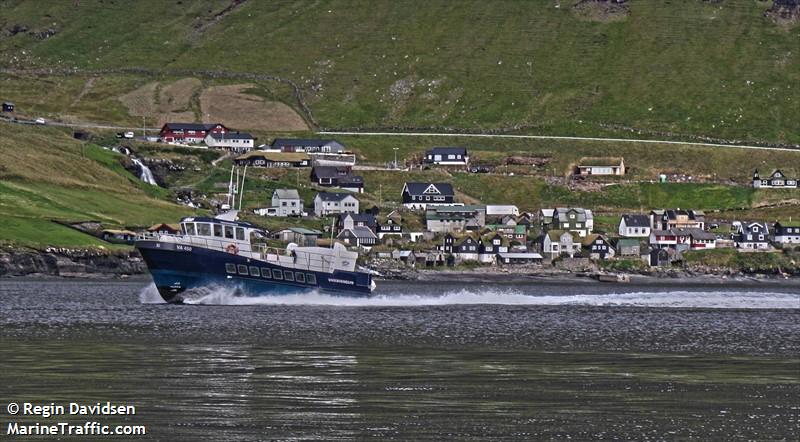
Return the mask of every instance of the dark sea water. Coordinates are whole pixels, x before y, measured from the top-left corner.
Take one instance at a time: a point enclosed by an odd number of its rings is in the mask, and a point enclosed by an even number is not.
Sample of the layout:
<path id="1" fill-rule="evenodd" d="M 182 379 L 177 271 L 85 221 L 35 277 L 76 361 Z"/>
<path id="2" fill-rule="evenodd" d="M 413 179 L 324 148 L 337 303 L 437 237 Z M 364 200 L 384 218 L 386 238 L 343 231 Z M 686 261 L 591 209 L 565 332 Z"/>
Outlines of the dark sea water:
<path id="1" fill-rule="evenodd" d="M 337 298 L 319 294 L 302 297 L 249 297 L 235 291 L 211 289 L 195 294 L 191 305 L 162 305 L 149 282 L 0 280 L 0 411 L 3 440 L 9 423 L 85 422 L 86 416 L 35 417 L 8 414 L 6 403 L 54 404 L 109 402 L 136 405 L 136 416 L 90 417 L 104 424 L 147 425 L 145 440 L 797 440 L 800 430 L 800 297 L 797 286 L 678 286 L 541 283 L 507 284 L 384 282 L 374 299 Z"/>

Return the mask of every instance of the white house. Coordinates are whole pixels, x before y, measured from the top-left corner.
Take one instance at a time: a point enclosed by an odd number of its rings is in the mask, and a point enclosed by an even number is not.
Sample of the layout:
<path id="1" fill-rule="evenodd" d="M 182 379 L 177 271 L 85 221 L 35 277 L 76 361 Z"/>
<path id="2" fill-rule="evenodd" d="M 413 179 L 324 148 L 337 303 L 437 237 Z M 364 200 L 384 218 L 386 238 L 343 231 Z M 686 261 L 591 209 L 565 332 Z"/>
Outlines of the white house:
<path id="1" fill-rule="evenodd" d="M 303 202 L 296 189 L 277 189 L 273 193 L 271 203 L 273 208 L 277 208 L 277 216 L 301 216 L 303 212 Z"/>
<path id="2" fill-rule="evenodd" d="M 637 237 L 649 237 L 651 232 L 650 218 L 646 215 L 627 214 L 622 216 L 619 224 L 618 233 L 620 237 L 634 238 Z"/>
<path id="3" fill-rule="evenodd" d="M 625 174 L 624 158 L 587 157 L 581 159 L 576 167 L 575 174 L 584 176 L 603 175 L 621 176 Z"/>
<path id="4" fill-rule="evenodd" d="M 796 189 L 798 186 L 798 180 L 795 178 L 791 178 L 784 175 L 782 171 L 776 170 L 768 177 L 761 177 L 757 169 L 756 169 L 753 176 L 753 188 L 783 188 Z"/>
<path id="5" fill-rule="evenodd" d="M 333 214 L 348 213 L 359 213 L 359 202 L 351 193 L 339 192 L 319 192 L 314 199 L 314 214 L 319 217 Z"/>
<path id="6" fill-rule="evenodd" d="M 207 134 L 204 140 L 205 144 L 209 147 L 227 149 L 236 152 L 244 153 L 253 149 L 255 138 L 248 133 L 233 132 L 219 133 L 214 133 L 212 132 Z"/>
<path id="7" fill-rule="evenodd" d="M 780 244 L 800 245 L 800 223 L 790 224 L 786 224 L 778 222 L 774 224 L 774 241 Z"/>
<path id="8" fill-rule="evenodd" d="M 543 254 L 550 254 L 551 258 L 555 258 L 562 255 L 566 255 L 572 257 L 580 252 L 582 244 L 579 235 L 575 232 L 560 230 L 551 230 L 542 236 L 540 245 Z"/>

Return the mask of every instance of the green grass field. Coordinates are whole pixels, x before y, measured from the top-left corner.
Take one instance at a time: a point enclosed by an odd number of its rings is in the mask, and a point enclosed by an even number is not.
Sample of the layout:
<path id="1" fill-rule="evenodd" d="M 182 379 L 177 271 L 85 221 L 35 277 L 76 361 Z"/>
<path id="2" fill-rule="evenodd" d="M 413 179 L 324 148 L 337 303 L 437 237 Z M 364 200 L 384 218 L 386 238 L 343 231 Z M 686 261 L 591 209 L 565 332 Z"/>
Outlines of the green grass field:
<path id="1" fill-rule="evenodd" d="M 513 133 L 687 140 L 697 136 L 749 142 L 800 144 L 800 86 L 800 26 L 778 26 L 763 14 L 773 2 L 755 0 L 655 2 L 627 2 L 630 14 L 596 22 L 572 8 L 577 0 L 557 3 L 514 0 L 449 2 L 334 0 L 287 2 L 248 1 L 215 20 L 210 19 L 232 4 L 228 0 L 111 2 L 98 0 L 43 2 L 5 0 L 0 5 L 0 99 L 15 101 L 20 115 L 139 127 L 142 118 L 131 115 L 119 97 L 158 81 L 160 87 L 185 77 L 174 70 L 270 74 L 295 82 L 321 128 L 378 128 L 481 132 L 496 130 Z M 451 181 L 464 202 L 511 203 L 525 210 L 556 206 L 581 206 L 594 209 L 608 227 L 619 212 L 665 207 L 701 208 L 722 219 L 797 219 L 800 215 L 798 191 L 756 191 L 748 187 L 754 167 L 767 174 L 778 167 L 791 176 L 800 176 L 800 153 L 682 145 L 588 141 L 501 139 L 456 137 L 334 136 L 357 153 L 359 164 L 383 165 L 395 159 L 411 162 L 432 146 L 467 146 L 474 161 L 511 174 L 476 175 L 432 169 L 405 173 L 364 171 L 367 192 L 359 197 L 364 208 L 376 204 L 389 209 L 398 206 L 404 181 Z M 141 155 L 180 161 L 187 169 L 167 177 L 168 190 L 145 185 L 122 166 L 118 155 L 94 145 L 76 142 L 67 130 L 0 124 L 0 217 L 17 227 L 0 230 L 0 241 L 16 240 L 28 244 L 51 244 L 62 231 L 65 243 L 82 244 L 81 234 L 48 223 L 48 234 L 34 235 L 49 220 L 98 220 L 109 226 L 140 226 L 174 220 L 193 211 L 170 203 L 172 189 L 187 187 L 208 195 L 225 192 L 230 162 L 211 167 L 215 152 L 134 144 Z M 297 188 L 309 207 L 316 190 L 309 182 L 307 170 L 250 170 L 243 205 L 246 209 L 267 206 L 274 188 Z M 623 156 L 629 171 L 624 179 L 600 179 L 607 186 L 597 191 L 573 191 L 549 178 L 567 176 L 584 156 Z M 288 84 L 264 79 L 224 78 L 194 72 L 202 87 L 253 82 L 251 94 L 301 109 Z M 263 128 L 253 132 L 263 144 L 278 136 L 315 136 L 312 132 L 276 133 Z M 81 69 L 76 75 L 24 74 L 20 70 L 40 68 Z M 508 156 L 544 159 L 543 166 L 502 166 Z M 202 119 L 196 90 L 184 111 Z M 656 184 L 659 174 L 678 175 L 691 182 Z M 153 72 L 99 73 L 114 68 L 146 68 Z M 286 221 L 255 220 L 273 230 Z M 102 142 L 117 142 L 109 132 L 99 131 Z M 42 39 L 37 32 L 53 29 L 56 34 Z M 13 34 L 16 24 L 29 31 Z"/>
<path id="2" fill-rule="evenodd" d="M 51 28 L 58 33 L 44 40 L 24 32 L 0 39 L 0 65 L 13 68 L 76 67 L 87 70 L 123 67 L 218 70 L 274 74 L 298 83 L 322 127 L 442 127 L 478 130 L 505 128 L 541 133 L 592 135 L 620 133 L 608 125 L 622 125 L 648 130 L 746 140 L 800 143 L 800 121 L 796 117 L 800 81 L 799 26 L 779 26 L 763 15 L 772 2 L 755 0 L 654 2 L 629 2 L 630 14 L 612 22 L 591 21 L 574 12 L 575 0 L 560 3 L 511 0 L 498 1 L 422 2 L 409 0 L 386 2 L 330 0 L 291 2 L 247 2 L 215 22 L 209 19 L 231 3 L 221 0 L 176 3 L 151 0 L 136 2 L 37 2 L 10 0 L 0 3 L 0 25 L 5 29 L 22 23 L 33 33 Z M 18 78 L 4 73 L 0 89 L 33 112 L 64 109 L 82 90 L 86 78 Z M 140 86 L 142 78 L 103 76 L 70 112 L 83 118 L 125 121 L 124 109 L 112 97 Z"/>
<path id="3" fill-rule="evenodd" d="M 3 220 L 4 229 L 0 229 L 0 241 L 39 246 L 55 245 L 64 246 L 82 245 L 95 246 L 106 243 L 50 221 L 55 220 L 70 222 L 79 221 L 101 221 L 105 227 L 145 227 L 158 222 L 175 222 L 179 217 L 191 214 L 192 210 L 166 201 L 170 194 L 168 190 L 146 185 L 120 165 L 120 155 L 93 145 L 85 145 L 72 139 L 63 131 L 53 128 L 13 125 L 2 123 L 0 127 L 0 216 Z"/>

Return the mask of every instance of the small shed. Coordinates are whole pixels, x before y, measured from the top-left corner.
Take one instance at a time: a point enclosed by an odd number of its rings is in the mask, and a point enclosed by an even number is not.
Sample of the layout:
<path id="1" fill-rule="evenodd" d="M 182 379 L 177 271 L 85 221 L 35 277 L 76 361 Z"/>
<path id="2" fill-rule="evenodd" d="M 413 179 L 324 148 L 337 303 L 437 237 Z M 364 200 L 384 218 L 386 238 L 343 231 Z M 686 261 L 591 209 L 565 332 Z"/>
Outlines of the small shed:
<path id="1" fill-rule="evenodd" d="M 295 243 L 304 247 L 312 247 L 317 245 L 317 241 L 322 233 L 322 232 L 316 230 L 299 227 L 291 227 L 277 232 L 276 237 L 282 241 Z"/>
<path id="2" fill-rule="evenodd" d="M 621 238 L 617 240 L 617 251 L 620 256 L 640 256 L 640 242 L 638 239 L 626 238 Z"/>

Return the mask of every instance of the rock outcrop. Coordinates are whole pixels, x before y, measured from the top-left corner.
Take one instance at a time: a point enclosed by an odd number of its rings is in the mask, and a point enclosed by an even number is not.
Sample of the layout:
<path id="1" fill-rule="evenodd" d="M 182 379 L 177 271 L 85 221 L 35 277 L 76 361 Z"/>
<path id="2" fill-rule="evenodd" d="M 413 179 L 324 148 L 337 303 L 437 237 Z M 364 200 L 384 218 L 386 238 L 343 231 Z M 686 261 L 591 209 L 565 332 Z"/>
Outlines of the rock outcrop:
<path id="1" fill-rule="evenodd" d="M 110 277 L 126 275 L 142 274 L 146 272 L 146 266 L 138 252 L 109 252 L 97 250 L 83 249 L 49 248 L 43 251 L 17 248 L 0 249 L 0 277 L 29 276 L 43 275 L 69 277 Z"/>

